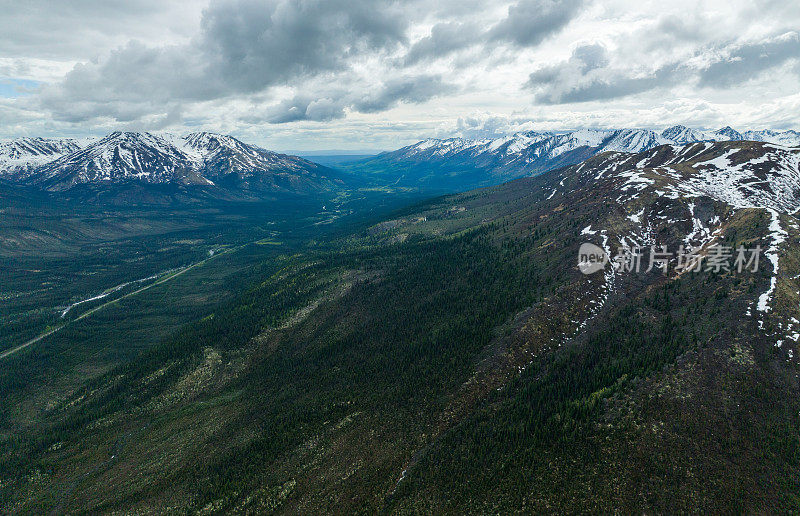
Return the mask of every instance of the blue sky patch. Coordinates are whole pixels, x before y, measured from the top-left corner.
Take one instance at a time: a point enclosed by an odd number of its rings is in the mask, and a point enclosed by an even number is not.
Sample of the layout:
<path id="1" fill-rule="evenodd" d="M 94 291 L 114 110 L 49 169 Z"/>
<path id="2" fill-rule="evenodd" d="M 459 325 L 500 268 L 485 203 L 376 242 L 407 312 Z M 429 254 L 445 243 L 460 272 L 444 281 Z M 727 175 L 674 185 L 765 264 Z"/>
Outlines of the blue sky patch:
<path id="1" fill-rule="evenodd" d="M 33 80 L 10 78 L 0 78 L 0 97 L 11 98 L 24 96 L 32 94 L 36 88 L 40 86 L 42 82 Z"/>

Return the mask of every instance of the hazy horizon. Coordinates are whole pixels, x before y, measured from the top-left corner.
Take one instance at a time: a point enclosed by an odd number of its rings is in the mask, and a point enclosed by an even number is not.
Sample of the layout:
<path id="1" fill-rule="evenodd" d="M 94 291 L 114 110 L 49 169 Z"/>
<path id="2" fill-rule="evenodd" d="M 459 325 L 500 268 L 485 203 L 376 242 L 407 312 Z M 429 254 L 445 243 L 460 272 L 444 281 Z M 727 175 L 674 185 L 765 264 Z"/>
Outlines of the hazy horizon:
<path id="1" fill-rule="evenodd" d="M 440 135 L 433 137 L 421 135 L 417 138 L 410 139 L 393 148 L 348 148 L 344 146 L 337 148 L 322 148 L 311 146 L 303 147 L 303 141 L 298 140 L 295 147 L 286 148 L 274 147 L 269 147 L 258 141 L 248 140 L 244 137 L 233 134 L 229 135 L 239 139 L 243 139 L 247 143 L 256 144 L 276 152 L 301 156 L 314 156 L 359 155 L 363 156 L 379 154 L 417 143 L 429 138 L 438 139 L 461 138 L 459 134 L 455 133 L 451 135 Z M 627 129 L 648 130 L 658 133 L 675 126 L 680 126 L 685 124 L 674 124 L 669 126 L 657 127 L 583 127 L 567 129 L 552 129 L 539 132 L 547 132 L 557 134 L 585 130 L 608 131 Z M 86 136 L 68 134 L 56 135 L 44 135 L 34 134 L 0 138 L 0 141 L 7 141 L 25 137 L 90 139 L 100 139 L 116 131 L 112 131 Z M 772 130 L 777 132 L 786 131 L 797 131 L 792 128 L 785 129 L 738 127 L 727 125 L 722 127 L 685 127 L 704 132 L 710 132 L 730 127 L 739 132 Z M 497 134 L 482 138 L 480 136 L 464 139 L 483 139 L 509 137 L 524 131 L 517 131 L 501 134 Z M 173 131 L 156 131 L 146 131 L 157 135 L 170 134 L 184 135 L 195 131 L 187 131 L 183 133 L 177 133 Z M 205 129 L 204 131 L 213 133 L 226 134 L 212 129 Z M 537 131 L 535 128 L 528 131 Z"/>

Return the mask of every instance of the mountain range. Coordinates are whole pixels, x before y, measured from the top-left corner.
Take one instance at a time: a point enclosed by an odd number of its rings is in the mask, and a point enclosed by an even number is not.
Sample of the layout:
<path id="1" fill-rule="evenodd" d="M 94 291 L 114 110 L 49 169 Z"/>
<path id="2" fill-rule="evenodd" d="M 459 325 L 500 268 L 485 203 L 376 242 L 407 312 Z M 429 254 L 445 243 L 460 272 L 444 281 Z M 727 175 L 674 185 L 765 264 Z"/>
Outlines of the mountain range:
<path id="1" fill-rule="evenodd" d="M 95 185 L 129 183 L 213 186 L 238 191 L 307 193 L 317 191 L 329 191 L 342 183 L 341 178 L 335 171 L 299 157 L 280 154 L 247 144 L 229 136 L 203 132 L 194 133 L 181 137 L 140 132 L 114 132 L 102 138 L 93 140 L 26 138 L 0 143 L 0 177 L 13 182 L 30 185 L 50 191 L 63 191 L 79 185 Z"/>
<path id="2" fill-rule="evenodd" d="M 37 168 L 63 156 L 80 150 L 83 146 L 81 141 L 68 138 L 55 138 L 23 137 L 16 139 L 0 141 L 0 177 L 23 180 Z"/>
<path id="3" fill-rule="evenodd" d="M 763 141 L 790 147 L 800 146 L 800 132 L 748 131 L 741 133 L 729 127 L 713 131 L 703 131 L 676 125 L 660 132 L 643 129 L 627 129 L 609 130 L 585 129 L 568 132 L 525 132 L 499 138 L 474 140 L 458 138 L 444 139 L 427 139 L 395 151 L 385 153 L 349 166 L 353 170 L 382 177 L 384 181 L 410 187 L 424 185 L 455 191 L 501 183 L 515 178 L 536 175 L 545 171 L 582 162 L 589 157 L 608 151 L 637 153 L 662 145 L 681 145 L 703 141 L 727 141 L 740 140 Z"/>
<path id="4" fill-rule="evenodd" d="M 127 183 L 213 186 L 234 192 L 299 192 L 332 191 L 352 177 L 300 157 L 273 152 L 229 136 L 207 132 L 197 132 L 182 136 L 141 132 L 114 132 L 100 139 L 24 138 L 0 142 L 0 178 L 50 191 L 63 191 L 78 185 L 101 185 Z M 460 190 L 491 185 L 578 163 L 592 156 L 609 151 L 636 153 L 662 145 L 683 145 L 696 142 L 745 140 L 766 142 L 789 147 L 800 146 L 800 133 L 793 131 L 748 131 L 741 133 L 729 127 L 713 131 L 703 131 L 675 125 L 660 132 L 642 129 L 599 130 L 585 129 L 568 132 L 525 132 L 493 139 L 427 139 L 412 145 L 340 167 L 381 184 L 435 190 Z"/>

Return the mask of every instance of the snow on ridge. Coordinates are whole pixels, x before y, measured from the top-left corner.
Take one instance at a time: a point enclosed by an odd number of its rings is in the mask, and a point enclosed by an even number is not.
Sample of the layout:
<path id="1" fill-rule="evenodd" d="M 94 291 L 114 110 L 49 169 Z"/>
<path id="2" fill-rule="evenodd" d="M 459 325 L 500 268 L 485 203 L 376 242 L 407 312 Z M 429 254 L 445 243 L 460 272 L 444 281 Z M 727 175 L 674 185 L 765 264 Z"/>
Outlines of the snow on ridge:
<path id="1" fill-rule="evenodd" d="M 78 150 L 84 146 L 84 141 L 68 138 L 55 138 L 24 137 L 16 139 L 9 139 L 0 141 L 0 176 L 6 176 L 17 179 L 23 179 L 34 169 L 70 153 Z"/>
<path id="2" fill-rule="evenodd" d="M 606 139 L 611 135 L 612 131 L 608 130 L 588 129 L 584 129 L 576 131 L 567 134 L 571 135 L 575 141 L 591 147 L 599 147 L 603 142 Z"/>
<path id="3" fill-rule="evenodd" d="M 770 143 L 788 148 L 800 146 L 800 133 L 793 131 L 748 131 L 741 133 L 729 127 L 725 127 L 714 131 L 704 131 L 677 125 L 658 132 L 646 129 L 583 129 L 561 132 L 526 132 L 490 139 L 468 139 L 460 138 L 438 139 L 426 139 L 397 151 L 401 155 L 408 157 L 419 151 L 441 158 L 469 150 L 478 155 L 485 153 L 494 154 L 505 148 L 505 155 L 511 156 L 529 153 L 534 156 L 552 159 L 583 146 L 594 148 L 599 152 L 610 151 L 637 153 L 662 145 L 684 146 L 691 143 L 740 140 L 750 140 Z"/>
<path id="4" fill-rule="evenodd" d="M 81 148 L 47 161 L 32 169 L 26 179 L 39 184 L 47 183 L 65 187 L 78 183 L 134 179 L 151 183 L 159 183 L 176 181 L 195 183 L 214 184 L 212 179 L 221 174 L 230 173 L 246 173 L 252 175 L 271 170 L 292 171 L 301 171 L 313 165 L 299 158 L 281 155 L 240 141 L 230 136 L 206 132 L 195 132 L 182 137 L 171 133 L 129 132 L 116 131 Z"/>
<path id="5" fill-rule="evenodd" d="M 704 162 L 695 167 L 698 173 L 687 181 L 689 185 L 704 193 L 727 203 L 736 208 L 757 208 L 770 209 L 775 207 L 788 212 L 794 210 L 799 203 L 798 194 L 800 190 L 800 173 L 798 173 L 798 155 L 793 152 L 766 152 L 760 157 L 734 165 L 729 159 L 741 149 L 732 149 L 717 158 Z M 768 162 L 774 164 L 764 180 L 753 181 L 754 166 Z"/>
<path id="6" fill-rule="evenodd" d="M 683 198 L 692 226 L 683 241 L 685 246 L 694 247 L 699 243 L 706 246 L 721 234 L 720 216 L 706 210 L 704 216 L 698 209 L 699 197 L 708 197 L 726 203 L 735 210 L 747 208 L 765 210 L 770 216 L 766 237 L 768 244 L 762 255 L 773 268 L 768 287 L 747 310 L 749 315 L 754 304 L 757 312 L 766 314 L 772 311 L 779 278 L 781 249 L 789 237 L 787 230 L 782 226 L 781 215 L 800 212 L 800 151 L 774 145 L 704 145 L 700 152 L 691 152 L 688 157 L 683 155 L 683 148 L 664 161 L 664 152 L 654 152 L 644 159 L 632 159 L 619 155 L 610 156 L 593 170 L 582 174 L 588 178 L 601 169 L 595 180 L 612 181 L 624 198 L 631 190 L 635 192 L 631 199 L 638 195 L 640 185 L 650 189 L 655 195 L 674 199 Z M 784 335 L 796 342 L 800 339 L 800 335 L 791 324 L 788 329 L 781 326 Z M 627 218 L 638 226 L 642 225 L 644 209 L 637 213 L 628 213 Z M 695 162 L 697 157 L 709 151 L 714 152 L 713 156 Z M 688 168 L 682 168 L 680 172 L 670 166 L 678 163 L 688 164 Z M 788 225 L 798 228 L 794 220 L 788 217 Z M 589 225 L 581 234 L 591 234 Z M 759 327 L 764 329 L 764 318 L 759 321 Z M 661 175 L 656 187 L 652 180 Z M 654 162 L 648 162 L 650 157 L 658 159 Z M 776 345 L 780 346 L 784 340 L 779 340 Z"/>
<path id="7" fill-rule="evenodd" d="M 722 147 L 717 151 L 712 150 L 717 143 L 703 142 L 674 149 L 671 157 L 665 161 L 662 153 L 649 153 L 638 159 L 632 170 L 624 167 L 620 177 L 625 177 L 626 181 L 623 186 L 631 187 L 636 181 L 641 182 L 643 169 L 653 168 L 657 174 L 670 181 L 666 188 L 674 195 L 693 197 L 705 195 L 726 203 L 735 208 L 775 208 L 792 214 L 800 208 L 800 152 L 796 149 L 785 148 L 771 144 L 764 144 L 758 148 L 759 154 L 740 161 L 739 156 L 745 157 L 752 150 L 738 145 L 731 148 Z M 611 157 L 594 179 L 601 179 L 609 170 L 614 171 L 618 166 L 631 164 L 625 162 L 625 158 Z M 692 173 L 685 175 L 672 168 L 674 164 L 690 162 Z M 714 157 L 699 161 L 693 160 L 709 152 L 715 153 Z"/>
<path id="8" fill-rule="evenodd" d="M 759 296 L 757 306 L 757 310 L 761 312 L 770 312 L 769 302 L 776 288 L 779 268 L 779 246 L 787 239 L 788 233 L 780 226 L 780 216 L 778 212 L 773 209 L 767 209 L 771 216 L 771 221 L 769 227 L 771 242 L 769 248 L 764 252 L 767 258 L 773 266 L 773 274 L 770 280 L 770 285 L 767 291 Z"/>

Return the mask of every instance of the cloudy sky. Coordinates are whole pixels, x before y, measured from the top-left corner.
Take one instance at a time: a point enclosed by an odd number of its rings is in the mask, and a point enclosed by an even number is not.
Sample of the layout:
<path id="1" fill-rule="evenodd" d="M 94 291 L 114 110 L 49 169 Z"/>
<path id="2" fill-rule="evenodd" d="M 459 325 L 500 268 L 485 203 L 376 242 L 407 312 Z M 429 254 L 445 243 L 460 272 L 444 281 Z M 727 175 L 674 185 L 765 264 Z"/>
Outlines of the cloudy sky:
<path id="1" fill-rule="evenodd" d="M 482 137 L 528 129 L 555 130 L 585 127 L 661 127 L 678 123 L 705 129 L 729 125 L 739 129 L 800 129 L 800 9 L 788 0 L 739 1 L 551 0 L 478 1 L 474 0 L 221 0 L 204 1 L 164 0 L 0 0 L 0 138 L 27 135 L 98 135 L 119 129 L 183 132 L 202 129 L 229 133 L 277 150 L 346 149 L 391 149 L 430 136 Z"/>

